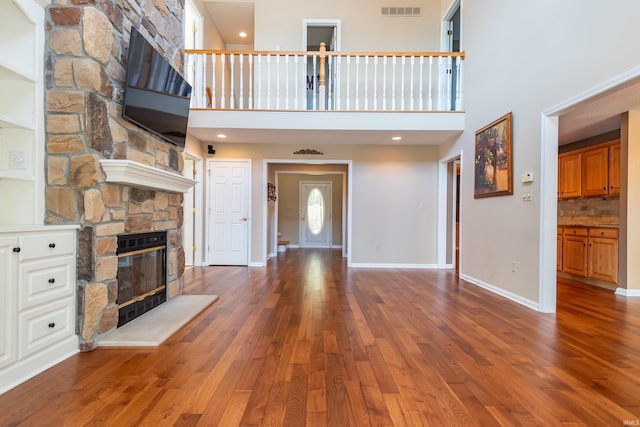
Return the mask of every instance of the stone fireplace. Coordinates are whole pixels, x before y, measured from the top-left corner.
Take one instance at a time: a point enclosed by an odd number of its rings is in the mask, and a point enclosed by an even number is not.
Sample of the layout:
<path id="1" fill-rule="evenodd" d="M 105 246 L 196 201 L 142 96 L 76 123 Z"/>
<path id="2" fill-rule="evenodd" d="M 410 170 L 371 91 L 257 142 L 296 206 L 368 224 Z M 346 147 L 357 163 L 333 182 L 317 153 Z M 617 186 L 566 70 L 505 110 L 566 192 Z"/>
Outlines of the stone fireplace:
<path id="1" fill-rule="evenodd" d="M 46 222 L 50 224 L 81 224 L 78 236 L 77 289 L 78 293 L 76 330 L 80 337 L 81 351 L 96 348 L 97 338 L 115 329 L 119 321 L 118 296 L 118 235 L 161 232 L 166 236 L 165 261 L 166 265 L 165 286 L 167 299 L 181 294 L 184 265 L 184 252 L 182 246 L 182 231 L 184 178 L 180 174 L 183 167 L 182 148 L 159 139 L 121 118 L 121 108 L 130 28 L 135 25 L 178 70 L 183 70 L 182 29 L 183 0 L 53 0 L 46 13 L 45 84 L 46 109 L 45 116 L 46 138 Z"/>

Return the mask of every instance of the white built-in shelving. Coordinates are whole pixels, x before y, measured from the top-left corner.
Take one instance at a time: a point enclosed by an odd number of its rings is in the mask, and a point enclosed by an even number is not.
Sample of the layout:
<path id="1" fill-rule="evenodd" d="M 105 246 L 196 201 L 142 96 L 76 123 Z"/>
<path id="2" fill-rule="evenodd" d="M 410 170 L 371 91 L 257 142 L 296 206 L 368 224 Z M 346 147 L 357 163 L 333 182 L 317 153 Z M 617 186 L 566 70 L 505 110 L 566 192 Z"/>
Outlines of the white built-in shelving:
<path id="1" fill-rule="evenodd" d="M 0 226 L 39 224 L 43 223 L 44 176 L 43 85 L 44 19 L 44 7 L 34 0 L 5 0 L 0 3 L 0 95 L 0 168 Z"/>

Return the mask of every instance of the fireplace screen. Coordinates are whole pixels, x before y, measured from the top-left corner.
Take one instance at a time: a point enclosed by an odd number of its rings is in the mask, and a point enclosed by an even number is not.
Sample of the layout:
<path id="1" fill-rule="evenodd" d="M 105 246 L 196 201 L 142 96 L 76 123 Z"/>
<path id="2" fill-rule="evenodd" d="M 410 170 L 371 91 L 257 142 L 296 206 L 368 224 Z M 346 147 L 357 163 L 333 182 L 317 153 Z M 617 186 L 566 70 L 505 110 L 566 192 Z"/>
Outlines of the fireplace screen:
<path id="1" fill-rule="evenodd" d="M 119 311 L 119 327 L 162 303 L 166 300 L 166 232 L 130 235 L 118 236 L 118 271 L 117 275 L 118 283 L 118 290 L 117 303 Z"/>

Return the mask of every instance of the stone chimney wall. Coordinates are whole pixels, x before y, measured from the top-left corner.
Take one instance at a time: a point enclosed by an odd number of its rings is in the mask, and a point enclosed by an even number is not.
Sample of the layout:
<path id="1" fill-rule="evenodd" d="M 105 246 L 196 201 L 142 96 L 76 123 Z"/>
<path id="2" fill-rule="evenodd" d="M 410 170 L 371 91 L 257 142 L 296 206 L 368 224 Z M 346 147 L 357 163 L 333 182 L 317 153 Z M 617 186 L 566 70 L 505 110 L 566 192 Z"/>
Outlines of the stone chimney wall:
<path id="1" fill-rule="evenodd" d="M 94 350 L 98 336 L 114 329 L 117 324 L 117 279 L 116 235 L 121 234 L 168 230 L 168 298 L 181 294 L 184 266 L 184 252 L 182 246 L 183 194 L 148 190 L 106 182 L 99 159 L 127 159 L 168 171 L 179 173 L 183 167 L 182 148 L 163 141 L 123 119 L 121 113 L 130 28 L 134 26 L 154 45 L 177 70 L 183 70 L 182 19 L 185 0 L 54 0 L 47 9 L 45 58 L 46 206 L 46 224 L 79 224 L 77 278 L 78 296 L 77 331 L 80 336 L 82 350 Z"/>

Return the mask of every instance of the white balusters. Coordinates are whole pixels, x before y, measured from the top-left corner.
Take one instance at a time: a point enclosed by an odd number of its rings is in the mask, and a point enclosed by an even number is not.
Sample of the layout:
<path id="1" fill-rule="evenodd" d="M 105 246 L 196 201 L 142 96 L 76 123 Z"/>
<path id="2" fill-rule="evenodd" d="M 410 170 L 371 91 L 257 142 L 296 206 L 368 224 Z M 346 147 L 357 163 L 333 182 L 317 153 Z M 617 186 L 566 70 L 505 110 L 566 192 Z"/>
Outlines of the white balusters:
<path id="1" fill-rule="evenodd" d="M 271 56 L 269 53 L 266 58 L 267 58 L 267 109 L 270 109 L 271 103 Z"/>
<path id="2" fill-rule="evenodd" d="M 424 57 L 422 56 L 420 57 L 419 74 L 419 110 L 422 111 L 424 107 L 423 100 L 423 75 L 424 61 Z"/>
<path id="3" fill-rule="evenodd" d="M 387 83 L 386 75 L 387 73 L 387 55 L 383 56 L 383 79 L 382 83 L 383 93 L 383 110 L 387 110 L 386 97 L 387 89 L 386 91 Z"/>
<path id="4" fill-rule="evenodd" d="M 396 90 L 395 88 L 396 84 L 396 77 L 395 79 L 396 73 L 396 56 L 393 56 L 392 59 L 392 83 L 391 81 L 392 87 L 392 111 L 395 111 L 396 107 L 396 98 L 395 94 Z"/>
<path id="5" fill-rule="evenodd" d="M 253 78 L 254 74 L 253 63 L 253 54 L 249 54 L 248 57 L 249 67 L 248 84 L 249 82 L 248 101 L 248 109 L 253 109 Z"/>
<path id="6" fill-rule="evenodd" d="M 222 53 L 220 57 L 221 61 L 221 94 L 220 98 L 221 98 L 220 106 L 224 109 L 226 105 L 225 100 L 225 62 L 226 62 L 224 53 Z"/>
<path id="7" fill-rule="evenodd" d="M 280 97 L 281 99 L 280 92 L 280 55 L 276 55 L 276 93 L 275 97 L 276 101 L 276 110 L 280 110 Z"/>
<path id="8" fill-rule="evenodd" d="M 376 80 L 377 78 L 378 57 L 377 54 L 374 58 L 374 67 L 373 78 L 374 82 L 373 89 L 373 111 L 377 110 L 377 89 L 378 85 Z"/>
<path id="9" fill-rule="evenodd" d="M 428 109 L 430 112 L 433 108 L 432 80 L 433 66 L 433 56 L 429 56 L 429 79 L 428 88 L 429 92 L 428 101 Z"/>
<path id="10" fill-rule="evenodd" d="M 350 98 L 351 100 L 350 91 L 350 83 L 351 79 L 350 72 L 350 63 L 351 57 L 347 55 L 347 64 L 346 79 L 347 83 L 346 92 L 346 110 L 350 110 Z"/>
<path id="11" fill-rule="evenodd" d="M 321 66 L 318 53 L 306 52 L 295 53 L 218 51 L 206 52 L 189 51 L 185 55 L 185 76 L 193 87 L 192 108 L 253 109 L 299 110 L 308 108 L 314 110 L 323 109 L 349 111 L 461 111 L 463 107 L 463 56 L 459 54 L 346 54 L 327 52 L 325 59 L 325 96 L 320 99 L 318 77 Z"/>
<path id="12" fill-rule="evenodd" d="M 235 79 L 234 58 L 234 54 L 230 54 L 229 56 L 230 76 L 230 97 L 229 108 L 233 109 L 236 108 L 235 97 Z"/>
<path id="13" fill-rule="evenodd" d="M 414 98 L 415 100 L 414 93 L 414 77 L 415 57 L 411 55 L 411 59 L 410 84 L 410 109 L 412 110 L 416 109 L 414 107 Z"/>

